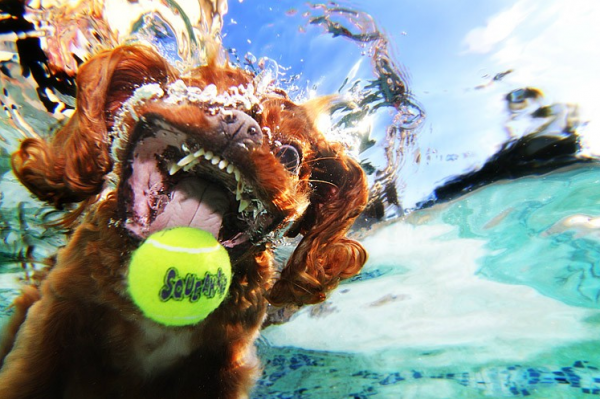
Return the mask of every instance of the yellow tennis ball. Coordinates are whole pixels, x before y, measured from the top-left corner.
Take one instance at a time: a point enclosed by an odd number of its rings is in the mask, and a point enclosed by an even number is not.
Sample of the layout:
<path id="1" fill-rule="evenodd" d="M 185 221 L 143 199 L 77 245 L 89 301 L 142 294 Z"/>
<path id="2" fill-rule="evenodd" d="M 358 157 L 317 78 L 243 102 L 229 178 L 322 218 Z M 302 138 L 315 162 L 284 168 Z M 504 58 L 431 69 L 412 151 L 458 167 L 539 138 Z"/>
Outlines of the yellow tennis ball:
<path id="1" fill-rule="evenodd" d="M 128 290 L 133 300 L 145 316 L 163 325 L 172 326 L 193 325 L 203 320 L 222 303 L 226 296 L 231 282 L 231 265 L 227 251 L 210 233 L 203 230 L 187 227 L 178 227 L 157 232 L 149 236 L 132 255 L 127 276 Z"/>

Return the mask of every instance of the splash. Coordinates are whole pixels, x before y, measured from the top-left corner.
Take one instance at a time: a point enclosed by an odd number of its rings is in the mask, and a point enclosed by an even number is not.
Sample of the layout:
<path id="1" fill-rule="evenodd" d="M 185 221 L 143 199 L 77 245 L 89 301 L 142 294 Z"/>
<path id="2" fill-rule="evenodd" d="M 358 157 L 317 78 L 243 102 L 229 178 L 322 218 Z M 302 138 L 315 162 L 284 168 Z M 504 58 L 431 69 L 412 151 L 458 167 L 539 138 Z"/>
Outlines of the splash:
<path id="1" fill-rule="evenodd" d="M 405 211 L 400 202 L 406 186 L 400 178 L 400 172 L 407 163 L 419 158 L 415 139 L 426 117 L 423 109 L 411 93 L 407 81 L 406 73 L 394 60 L 391 55 L 389 39 L 380 32 L 372 16 L 365 12 L 330 3 L 311 5 L 309 11 L 304 14 L 310 25 L 319 26 L 325 33 L 351 41 L 361 48 L 361 56 L 370 58 L 373 78 L 365 79 L 347 77 L 339 91 L 345 99 L 333 115 L 332 130 L 330 135 L 345 143 L 348 148 L 364 160 L 361 164 L 369 176 L 370 186 L 370 199 L 365 215 L 367 219 L 392 219 L 403 215 Z M 375 121 L 387 120 L 384 137 L 376 138 L 370 137 Z M 364 154 L 375 145 L 382 151 L 384 162 L 375 165 L 375 157 Z"/>

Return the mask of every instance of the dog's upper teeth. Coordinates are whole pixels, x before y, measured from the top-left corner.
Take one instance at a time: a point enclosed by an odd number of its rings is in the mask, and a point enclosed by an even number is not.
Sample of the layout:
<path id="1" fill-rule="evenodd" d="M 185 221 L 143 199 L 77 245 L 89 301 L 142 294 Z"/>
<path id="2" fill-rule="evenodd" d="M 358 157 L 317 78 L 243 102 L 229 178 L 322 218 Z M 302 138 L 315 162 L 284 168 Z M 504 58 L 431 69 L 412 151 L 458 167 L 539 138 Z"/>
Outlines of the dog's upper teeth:
<path id="1" fill-rule="evenodd" d="M 198 158 L 194 155 L 196 154 L 189 154 L 177 162 L 177 165 L 182 167 L 197 159 Z"/>
<path id="2" fill-rule="evenodd" d="M 184 144 L 181 148 L 185 148 L 187 153 L 185 156 L 175 163 L 170 163 L 168 173 L 172 176 L 182 169 L 187 172 L 200 162 L 199 158 L 203 157 L 213 165 L 216 165 L 219 169 L 224 171 L 229 174 L 233 174 L 237 182 L 239 182 L 241 178 L 241 174 L 237 168 L 227 160 L 222 158 L 211 151 L 207 151 L 203 148 L 201 148 L 192 154 Z"/>
<path id="3" fill-rule="evenodd" d="M 206 151 L 203 147 L 192 153 L 187 147 L 185 149 L 187 154 L 177 162 L 171 162 L 168 166 L 168 174 L 173 175 L 182 170 L 188 172 L 201 162 L 203 158 L 209 162 L 228 174 L 233 175 L 236 181 L 236 188 L 234 192 L 236 201 L 239 201 L 238 213 L 246 212 L 247 217 L 253 216 L 255 218 L 266 209 L 260 200 L 254 199 L 250 200 L 248 196 L 253 191 L 251 187 L 247 186 L 242 177 L 240 170 L 226 159 L 222 158 L 211 151 Z"/>
<path id="4" fill-rule="evenodd" d="M 176 174 L 182 167 L 177 163 L 172 163 L 169 169 L 169 174 L 172 175 Z"/>
<path id="5" fill-rule="evenodd" d="M 205 154 L 205 150 L 202 148 L 200 149 L 194 153 L 194 157 L 199 158 L 199 157 L 204 155 Z"/>

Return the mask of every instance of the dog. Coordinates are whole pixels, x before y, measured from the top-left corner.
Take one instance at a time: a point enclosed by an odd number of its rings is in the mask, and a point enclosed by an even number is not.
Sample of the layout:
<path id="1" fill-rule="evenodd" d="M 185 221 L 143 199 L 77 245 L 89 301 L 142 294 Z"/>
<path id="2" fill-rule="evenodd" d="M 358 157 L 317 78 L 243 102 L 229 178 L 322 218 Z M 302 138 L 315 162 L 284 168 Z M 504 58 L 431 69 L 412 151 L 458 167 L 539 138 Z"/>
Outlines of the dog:
<path id="1" fill-rule="evenodd" d="M 4 399 L 29 398 L 246 398 L 261 372 L 254 345 L 269 306 L 319 304 L 340 281 L 358 273 L 368 257 L 360 243 L 347 237 L 348 231 L 367 203 L 368 191 L 365 174 L 339 143 L 331 142 L 316 128 L 317 115 L 328 110 L 333 99 L 325 97 L 296 105 L 282 90 L 259 87 L 251 73 L 214 60 L 183 75 L 152 48 L 142 44 L 130 44 L 101 52 L 81 66 L 77 75 L 77 106 L 71 118 L 49 140 L 26 138 L 11 158 L 15 176 L 38 198 L 58 208 L 79 204 L 63 222 L 71 228 L 67 242 L 41 277 L 41 284 L 27 286 L 14 304 L 15 312 L 3 337 L 0 397 Z M 165 326 L 145 317 L 127 294 L 126 277 L 130 256 L 151 233 L 178 226 L 191 226 L 210 231 L 229 252 L 233 275 L 228 295 L 222 304 L 197 325 L 179 327 Z M 272 250 L 279 239 L 302 236 L 283 270 L 277 271 Z"/>

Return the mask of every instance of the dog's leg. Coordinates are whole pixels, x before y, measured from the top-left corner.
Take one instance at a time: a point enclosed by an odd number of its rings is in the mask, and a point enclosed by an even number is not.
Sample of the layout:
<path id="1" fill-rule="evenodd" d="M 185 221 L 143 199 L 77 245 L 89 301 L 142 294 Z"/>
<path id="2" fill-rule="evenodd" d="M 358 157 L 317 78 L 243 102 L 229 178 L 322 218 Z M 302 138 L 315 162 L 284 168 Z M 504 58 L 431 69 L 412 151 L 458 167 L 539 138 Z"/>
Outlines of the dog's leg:
<path id="1" fill-rule="evenodd" d="M 43 298 L 32 305 L 27 313 L 27 317 L 18 332 L 11 352 L 6 356 L 3 367 L 0 371 L 0 398 L 7 399 L 60 398 L 58 377 L 56 377 L 61 368 L 60 359 L 60 353 L 63 349 L 58 339 L 64 329 L 62 325 L 66 319 L 60 315 L 62 307 L 56 304 L 49 298 Z"/>
<path id="2" fill-rule="evenodd" d="M 28 310 L 34 303 L 40 299 L 39 289 L 37 287 L 28 285 L 28 286 L 23 287 L 21 295 L 15 299 L 11 306 L 14 310 L 14 312 L 7 324 L 3 329 L 0 339 L 0 368 L 2 367 L 6 355 L 10 352 L 13 347 L 15 338 L 27 315 Z"/>

